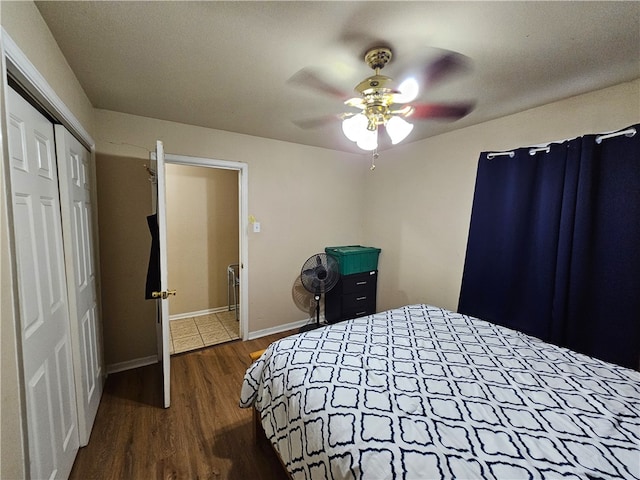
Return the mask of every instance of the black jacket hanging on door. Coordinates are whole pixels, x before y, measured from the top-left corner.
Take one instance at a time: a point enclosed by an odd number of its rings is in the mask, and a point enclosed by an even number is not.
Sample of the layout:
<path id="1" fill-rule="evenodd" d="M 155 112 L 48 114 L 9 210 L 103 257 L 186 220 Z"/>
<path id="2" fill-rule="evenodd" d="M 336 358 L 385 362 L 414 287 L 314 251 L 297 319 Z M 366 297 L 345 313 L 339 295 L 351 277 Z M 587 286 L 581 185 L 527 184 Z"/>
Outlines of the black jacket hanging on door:
<path id="1" fill-rule="evenodd" d="M 156 291 L 160 291 L 160 261 L 159 238 L 159 232 L 157 218 L 157 214 L 154 214 L 147 217 L 147 221 L 152 239 L 146 283 L 145 299 L 153 299 L 152 292 Z"/>

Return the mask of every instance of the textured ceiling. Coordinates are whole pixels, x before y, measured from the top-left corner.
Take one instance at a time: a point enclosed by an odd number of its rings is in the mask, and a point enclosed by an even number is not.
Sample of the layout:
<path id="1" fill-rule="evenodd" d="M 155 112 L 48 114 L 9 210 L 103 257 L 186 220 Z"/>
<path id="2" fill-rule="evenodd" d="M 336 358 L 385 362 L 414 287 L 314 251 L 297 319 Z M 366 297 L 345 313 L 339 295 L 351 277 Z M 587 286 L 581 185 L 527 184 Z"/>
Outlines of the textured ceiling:
<path id="1" fill-rule="evenodd" d="M 394 57 L 383 73 L 392 77 L 414 66 L 427 63 L 444 50 L 458 52 L 470 59 L 469 68 L 421 92 L 419 101 L 475 101 L 476 107 L 469 115 L 458 121 L 426 120 L 418 122 L 405 143 L 640 77 L 640 2 L 269 2 L 175 2 L 45 1 L 36 4 L 94 107 L 303 144 L 362 153 L 343 136 L 338 122 L 311 129 L 303 129 L 291 122 L 346 111 L 340 99 L 289 83 L 291 77 L 306 66 L 317 70 L 327 82 L 348 93 L 371 72 L 362 59 L 365 48 L 380 42 L 392 46 Z"/>

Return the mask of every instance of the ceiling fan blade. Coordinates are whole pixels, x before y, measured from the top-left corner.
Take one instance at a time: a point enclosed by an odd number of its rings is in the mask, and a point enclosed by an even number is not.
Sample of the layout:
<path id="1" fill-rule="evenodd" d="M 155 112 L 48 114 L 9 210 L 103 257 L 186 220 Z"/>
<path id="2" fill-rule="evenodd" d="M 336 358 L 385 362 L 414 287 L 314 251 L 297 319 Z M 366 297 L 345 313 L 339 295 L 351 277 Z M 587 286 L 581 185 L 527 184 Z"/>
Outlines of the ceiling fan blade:
<path id="1" fill-rule="evenodd" d="M 457 104 L 412 104 L 413 110 L 407 117 L 414 119 L 443 118 L 456 119 L 462 118 L 472 111 L 475 105 L 472 103 L 459 103 Z"/>
<path id="2" fill-rule="evenodd" d="M 470 62 L 468 58 L 460 54 L 453 52 L 448 52 L 429 64 L 422 72 L 422 82 L 421 82 L 423 89 L 433 86 L 444 79 L 448 76 L 458 72 L 464 70 L 469 66 Z"/>
<path id="3" fill-rule="evenodd" d="M 351 107 L 362 109 L 366 108 L 365 107 L 364 99 L 361 97 L 354 97 L 344 101 L 344 104 Z"/>
<path id="4" fill-rule="evenodd" d="M 344 114 L 329 114 L 331 115 L 326 115 L 312 118 L 293 120 L 292 121 L 294 124 L 303 129 L 309 129 L 321 127 L 330 123 L 342 120 Z"/>
<path id="5" fill-rule="evenodd" d="M 345 99 L 349 96 L 345 92 L 330 84 L 324 80 L 310 68 L 303 68 L 292 76 L 288 81 L 288 83 L 298 86 L 311 89 L 342 99 Z"/>

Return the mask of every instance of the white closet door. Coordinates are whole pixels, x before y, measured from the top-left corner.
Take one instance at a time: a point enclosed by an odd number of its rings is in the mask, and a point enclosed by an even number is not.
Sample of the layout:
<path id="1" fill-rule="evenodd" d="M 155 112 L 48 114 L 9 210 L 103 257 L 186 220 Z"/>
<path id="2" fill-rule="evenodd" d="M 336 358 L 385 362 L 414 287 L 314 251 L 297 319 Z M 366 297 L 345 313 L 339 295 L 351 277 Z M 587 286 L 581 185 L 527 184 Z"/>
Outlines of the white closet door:
<path id="1" fill-rule="evenodd" d="M 79 445 L 67 295 L 53 125 L 13 90 L 8 90 L 8 142 L 10 161 L 10 173 L 19 296 L 23 366 L 26 398 L 30 469 L 32 478 L 67 478 L 71 470 Z"/>
<path id="2" fill-rule="evenodd" d="M 87 445 L 102 393 L 103 381 L 103 367 L 99 339 L 99 315 L 97 301 L 95 259 L 96 259 L 93 240 L 92 201 L 90 174 L 90 153 L 61 125 L 55 125 L 55 135 L 59 177 L 63 233 L 72 335 L 74 351 L 75 381 L 77 396 L 79 439 L 81 447 Z"/>

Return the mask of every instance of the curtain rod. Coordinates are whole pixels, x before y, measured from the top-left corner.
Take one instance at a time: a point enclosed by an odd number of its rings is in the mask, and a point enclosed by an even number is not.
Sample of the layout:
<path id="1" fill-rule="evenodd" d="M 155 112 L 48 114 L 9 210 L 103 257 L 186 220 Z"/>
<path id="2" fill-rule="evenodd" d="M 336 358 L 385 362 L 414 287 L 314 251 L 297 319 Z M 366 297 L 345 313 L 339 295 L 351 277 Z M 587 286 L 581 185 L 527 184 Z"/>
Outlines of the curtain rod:
<path id="1" fill-rule="evenodd" d="M 624 135 L 628 137 L 633 137 L 637 132 L 634 127 L 630 127 L 630 128 L 620 131 L 603 134 L 598 135 L 595 140 L 597 144 L 601 144 L 602 140 Z M 508 156 L 512 159 L 515 155 L 515 151 L 508 151 L 506 152 L 492 152 L 487 154 L 487 159 L 490 160 L 496 157 L 501 156 Z M 549 153 L 551 143 L 561 143 L 559 142 L 550 142 L 545 146 L 537 147 L 533 147 L 529 149 L 529 154 L 533 156 L 536 153 L 542 151 Z"/>

